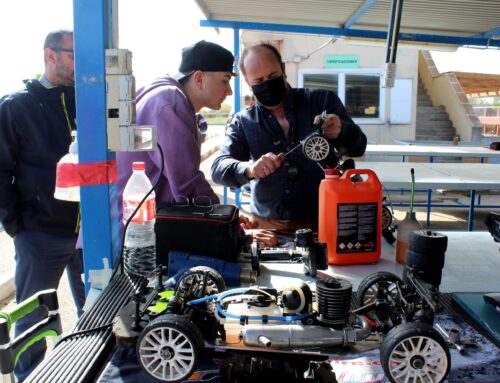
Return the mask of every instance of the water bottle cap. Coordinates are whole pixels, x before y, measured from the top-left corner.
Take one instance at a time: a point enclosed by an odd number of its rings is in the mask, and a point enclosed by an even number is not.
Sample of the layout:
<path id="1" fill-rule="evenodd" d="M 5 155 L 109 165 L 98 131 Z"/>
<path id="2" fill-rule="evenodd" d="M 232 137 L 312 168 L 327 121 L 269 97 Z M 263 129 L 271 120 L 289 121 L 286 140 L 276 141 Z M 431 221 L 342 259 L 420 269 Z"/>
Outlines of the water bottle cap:
<path id="1" fill-rule="evenodd" d="M 325 169 L 325 176 L 328 178 L 335 177 L 339 177 L 340 175 L 340 170 L 338 169 Z"/>
<path id="2" fill-rule="evenodd" d="M 135 171 L 145 170 L 145 163 L 143 162 L 133 162 L 132 166 L 132 170 Z"/>

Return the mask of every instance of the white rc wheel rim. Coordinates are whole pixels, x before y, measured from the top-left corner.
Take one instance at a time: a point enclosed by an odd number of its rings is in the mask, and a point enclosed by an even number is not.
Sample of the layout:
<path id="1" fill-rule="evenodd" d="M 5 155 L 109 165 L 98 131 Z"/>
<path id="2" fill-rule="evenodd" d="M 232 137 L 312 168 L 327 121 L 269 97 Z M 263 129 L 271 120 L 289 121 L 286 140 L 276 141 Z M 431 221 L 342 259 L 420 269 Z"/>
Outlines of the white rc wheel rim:
<path id="1" fill-rule="evenodd" d="M 320 136 L 313 136 L 306 140 L 304 144 L 304 153 L 306 157 L 314 161 L 320 161 L 326 158 L 329 154 L 330 148 L 328 141 L 324 138 Z"/>
<path id="2" fill-rule="evenodd" d="M 195 353 L 194 346 L 190 340 L 181 332 L 169 327 L 159 327 L 151 330 L 145 335 L 140 344 L 140 356 L 141 362 L 147 372 L 158 379 L 167 382 L 180 380 L 188 376 L 193 368 L 195 361 Z"/>
<path id="3" fill-rule="evenodd" d="M 430 383 L 441 382 L 446 375 L 448 368 L 448 359 L 445 351 L 439 343 L 431 338 L 420 336 L 414 336 L 402 340 L 392 351 L 389 358 L 388 365 L 392 378 L 398 382 L 421 383 Z"/>

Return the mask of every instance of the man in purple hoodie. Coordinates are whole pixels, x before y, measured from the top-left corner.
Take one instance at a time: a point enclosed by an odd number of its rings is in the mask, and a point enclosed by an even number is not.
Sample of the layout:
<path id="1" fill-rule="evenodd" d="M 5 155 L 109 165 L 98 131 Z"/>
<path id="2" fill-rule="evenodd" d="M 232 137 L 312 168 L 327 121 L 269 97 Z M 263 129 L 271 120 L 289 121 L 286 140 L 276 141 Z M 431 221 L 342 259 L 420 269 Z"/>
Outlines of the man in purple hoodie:
<path id="1" fill-rule="evenodd" d="M 153 125 L 157 127 L 158 143 L 164 151 L 164 172 L 160 175 L 161 180 L 155 193 L 158 202 L 169 202 L 176 198 L 192 198 L 202 196 L 209 197 L 212 203 L 219 203 L 219 199 L 200 170 L 202 138 L 198 128 L 196 115 L 202 107 L 218 110 L 226 97 L 232 95 L 230 80 L 235 74 L 233 70 L 234 56 L 230 51 L 216 44 L 202 40 L 183 49 L 179 73 L 173 77 L 165 76 L 138 90 L 136 97 L 137 125 Z M 117 153 L 118 173 L 118 188 L 122 192 L 132 171 L 132 161 L 144 161 L 146 165 L 146 173 L 153 183 L 158 178 L 161 167 L 161 157 L 159 151 Z"/>

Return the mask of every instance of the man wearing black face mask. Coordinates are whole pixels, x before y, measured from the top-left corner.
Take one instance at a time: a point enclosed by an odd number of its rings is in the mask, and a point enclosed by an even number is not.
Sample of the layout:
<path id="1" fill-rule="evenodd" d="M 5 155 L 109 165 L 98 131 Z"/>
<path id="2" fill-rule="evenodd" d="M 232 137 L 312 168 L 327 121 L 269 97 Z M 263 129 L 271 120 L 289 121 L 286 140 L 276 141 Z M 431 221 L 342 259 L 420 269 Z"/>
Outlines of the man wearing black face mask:
<path id="1" fill-rule="evenodd" d="M 219 154 L 212 166 L 212 177 L 215 182 L 232 187 L 239 187 L 251 180 L 252 200 L 250 208 L 254 227 L 293 230 L 304 227 L 317 228 L 319 183 L 324 177 L 323 171 L 315 162 L 305 158 L 301 150 L 294 150 L 285 157 L 285 153 L 296 146 L 305 138 L 315 131 L 314 123 L 319 122 L 322 112 L 326 111 L 327 115 L 322 127 L 324 136 L 343 154 L 355 157 L 363 155 L 367 140 L 360 128 L 350 118 L 340 100 L 333 92 L 321 89 L 294 89 L 286 81 L 285 66 L 277 49 L 269 44 L 259 44 L 243 50 L 240 61 L 240 69 L 257 100 L 255 105 L 235 115 L 226 132 L 226 137 Z"/>

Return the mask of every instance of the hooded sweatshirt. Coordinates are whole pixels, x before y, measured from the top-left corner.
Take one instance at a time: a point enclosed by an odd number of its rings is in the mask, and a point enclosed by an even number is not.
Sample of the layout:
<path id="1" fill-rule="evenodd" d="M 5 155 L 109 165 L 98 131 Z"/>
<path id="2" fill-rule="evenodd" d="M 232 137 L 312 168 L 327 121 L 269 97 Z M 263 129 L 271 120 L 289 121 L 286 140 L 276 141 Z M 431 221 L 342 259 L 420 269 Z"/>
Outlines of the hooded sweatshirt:
<path id="1" fill-rule="evenodd" d="M 157 202 L 171 202 L 173 198 L 180 197 L 192 198 L 196 196 L 208 196 L 213 203 L 218 203 L 219 199 L 200 170 L 201 156 L 201 135 L 198 128 L 194 107 L 188 98 L 181 84 L 170 77 L 163 77 L 138 90 L 136 98 L 137 125 L 156 125 L 158 143 L 162 148 L 164 155 L 164 169 L 160 176 L 161 158 L 158 150 L 147 152 L 123 152 L 117 154 L 118 178 L 118 186 L 120 196 L 132 172 L 132 162 L 143 161 L 146 165 L 146 173 L 153 184 L 160 177 L 160 183 L 155 191 Z"/>

